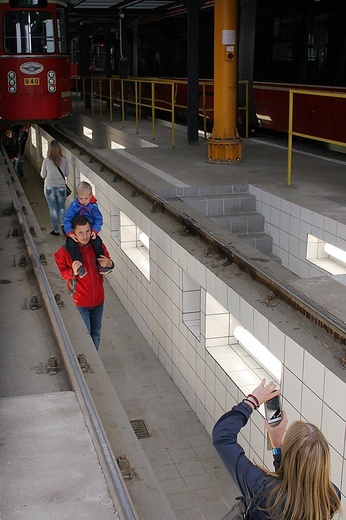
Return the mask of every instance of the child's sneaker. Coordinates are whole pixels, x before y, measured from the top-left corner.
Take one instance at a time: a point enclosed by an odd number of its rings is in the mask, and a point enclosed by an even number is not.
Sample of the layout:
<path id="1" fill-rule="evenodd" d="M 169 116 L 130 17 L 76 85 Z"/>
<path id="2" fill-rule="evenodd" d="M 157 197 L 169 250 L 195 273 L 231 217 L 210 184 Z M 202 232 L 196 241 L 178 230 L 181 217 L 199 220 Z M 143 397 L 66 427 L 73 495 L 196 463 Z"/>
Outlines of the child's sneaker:
<path id="1" fill-rule="evenodd" d="M 83 278 L 87 273 L 87 272 L 84 266 L 82 264 L 77 270 L 77 275 L 81 278 Z"/>
<path id="2" fill-rule="evenodd" d="M 68 289 L 72 296 L 74 294 L 76 289 L 77 281 L 74 277 L 73 279 L 68 280 Z"/>
<path id="3" fill-rule="evenodd" d="M 105 275 L 111 272 L 113 269 L 112 267 L 106 268 L 108 267 L 103 267 L 99 265 L 98 268 L 98 272 L 103 275 Z"/>

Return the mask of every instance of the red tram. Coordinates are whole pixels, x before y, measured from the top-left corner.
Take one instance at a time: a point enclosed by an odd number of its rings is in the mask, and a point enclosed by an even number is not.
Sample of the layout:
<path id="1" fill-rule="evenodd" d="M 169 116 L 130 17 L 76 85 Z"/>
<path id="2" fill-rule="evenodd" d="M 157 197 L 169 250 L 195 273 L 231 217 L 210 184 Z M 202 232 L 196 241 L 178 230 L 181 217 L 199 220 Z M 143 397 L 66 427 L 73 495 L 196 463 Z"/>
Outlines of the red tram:
<path id="1" fill-rule="evenodd" d="M 0 0 L 0 120 L 1 125 L 17 122 L 35 122 L 51 120 L 68 116 L 71 110 L 70 71 L 70 61 L 68 51 L 67 28 L 67 3 L 62 0 Z"/>
<path id="2" fill-rule="evenodd" d="M 322 139 L 328 139 L 346 143 L 346 135 L 345 114 L 346 102 L 345 98 L 325 97 L 323 93 L 346 95 L 346 88 L 322 85 L 313 85 L 290 83 L 265 82 L 253 81 L 253 101 L 258 122 L 261 128 L 268 130 L 273 130 L 287 133 L 289 121 L 289 90 L 307 91 L 320 93 L 321 95 L 295 94 L 293 104 L 293 131 L 303 134 L 315 136 Z"/>

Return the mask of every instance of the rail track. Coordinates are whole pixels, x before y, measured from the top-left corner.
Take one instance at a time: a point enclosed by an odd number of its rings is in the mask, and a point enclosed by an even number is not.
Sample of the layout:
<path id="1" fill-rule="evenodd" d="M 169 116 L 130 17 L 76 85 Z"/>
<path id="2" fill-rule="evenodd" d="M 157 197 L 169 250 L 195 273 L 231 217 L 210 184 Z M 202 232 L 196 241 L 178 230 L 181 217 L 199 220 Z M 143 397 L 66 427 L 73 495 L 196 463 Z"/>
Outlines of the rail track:
<path id="1" fill-rule="evenodd" d="M 87 423 L 107 481 L 110 494 L 119 520 L 139 520 L 139 519 L 125 484 L 122 474 L 111 447 L 94 401 L 83 373 L 80 361 L 76 355 L 67 330 L 59 309 L 59 300 L 54 293 L 44 268 L 42 260 L 42 253 L 39 253 L 37 243 L 41 243 L 40 239 L 36 240 L 36 232 L 35 223 L 30 220 L 30 212 L 23 202 L 20 191 L 16 189 L 13 168 L 6 155 L 2 149 L 2 156 L 5 166 L 5 174 L 8 187 L 12 200 L 13 208 L 16 213 L 20 230 L 18 236 L 23 237 L 28 255 L 32 264 L 37 283 L 44 306 L 49 318 L 60 352 L 63 364 L 72 389 L 75 392 L 86 422 Z"/>

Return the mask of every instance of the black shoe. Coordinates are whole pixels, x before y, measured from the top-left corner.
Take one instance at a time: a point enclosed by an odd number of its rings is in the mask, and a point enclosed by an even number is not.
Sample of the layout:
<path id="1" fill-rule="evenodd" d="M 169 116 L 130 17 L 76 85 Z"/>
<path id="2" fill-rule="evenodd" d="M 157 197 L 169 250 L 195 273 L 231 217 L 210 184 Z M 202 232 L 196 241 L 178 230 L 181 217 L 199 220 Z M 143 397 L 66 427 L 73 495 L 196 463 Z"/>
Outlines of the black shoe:
<path id="1" fill-rule="evenodd" d="M 81 265 L 77 270 L 77 275 L 81 278 L 83 278 L 87 273 L 87 272 L 83 265 Z"/>
<path id="2" fill-rule="evenodd" d="M 55 232 L 55 230 L 54 230 L 50 232 L 50 235 L 56 236 L 60 236 L 60 233 L 59 232 Z"/>

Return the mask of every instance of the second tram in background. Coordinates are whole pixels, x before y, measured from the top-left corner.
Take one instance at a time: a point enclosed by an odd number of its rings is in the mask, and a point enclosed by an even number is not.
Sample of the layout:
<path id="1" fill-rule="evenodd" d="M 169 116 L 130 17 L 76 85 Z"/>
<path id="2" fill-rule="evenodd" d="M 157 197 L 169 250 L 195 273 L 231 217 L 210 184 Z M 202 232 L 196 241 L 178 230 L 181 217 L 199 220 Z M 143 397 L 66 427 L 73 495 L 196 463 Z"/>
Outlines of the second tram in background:
<path id="1" fill-rule="evenodd" d="M 290 88 L 346 95 L 346 0 L 291 0 L 287 2 L 272 0 L 255 0 L 251 2 L 240 2 L 240 18 L 239 33 L 241 42 L 239 46 L 238 77 L 243 80 L 249 80 L 251 87 L 250 112 L 252 129 L 258 126 L 262 129 L 283 132 L 288 132 L 288 102 Z M 140 77 L 187 78 L 187 12 L 178 9 L 165 18 L 161 15 L 147 19 L 143 18 L 132 29 L 130 16 L 127 26 L 127 42 L 133 42 L 133 30 L 137 34 L 138 48 L 136 53 L 128 51 L 128 68 L 131 75 Z M 328 97 L 296 94 L 294 101 L 294 131 L 322 137 L 346 143 L 345 99 Z M 199 78 L 213 78 L 213 42 L 214 38 L 213 17 L 213 2 L 204 2 L 200 12 Z M 104 41 L 104 28 L 93 35 L 91 52 L 92 60 L 91 66 L 94 74 L 105 74 L 106 48 Z M 118 74 L 116 56 L 119 35 L 114 28 L 111 36 L 110 59 L 113 74 Z M 164 86 L 156 86 L 155 97 L 163 103 L 170 101 L 171 94 L 170 89 Z M 180 84 L 176 89 L 177 103 L 187 105 L 187 85 Z M 210 111 L 213 107 L 212 86 L 206 92 L 206 108 Z M 241 88 L 238 94 L 240 105 L 244 105 L 243 93 Z M 202 92 L 200 88 L 200 114 L 203 115 Z M 133 56 L 138 56 L 137 62 L 133 64 Z M 212 121 L 212 111 L 207 113 Z"/>
<path id="2" fill-rule="evenodd" d="M 0 46 L 0 125 L 6 125 L 19 122 L 37 122 L 57 119 L 68 116 L 71 111 L 70 74 L 70 61 L 68 51 L 66 2 L 62 0 L 0 0 L 0 27 L 1 31 Z"/>

